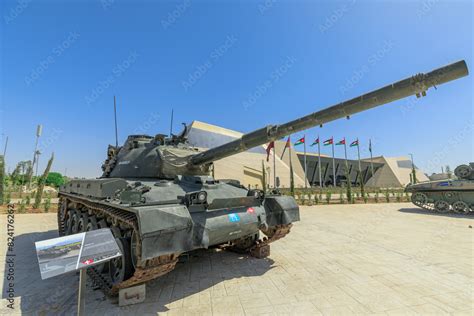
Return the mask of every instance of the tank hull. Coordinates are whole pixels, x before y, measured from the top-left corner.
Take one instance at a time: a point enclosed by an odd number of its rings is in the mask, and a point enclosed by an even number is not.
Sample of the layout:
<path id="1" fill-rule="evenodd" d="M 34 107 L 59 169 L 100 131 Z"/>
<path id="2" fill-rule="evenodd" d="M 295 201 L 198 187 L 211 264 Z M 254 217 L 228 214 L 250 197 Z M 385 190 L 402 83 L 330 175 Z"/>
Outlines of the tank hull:
<path id="1" fill-rule="evenodd" d="M 420 183 L 407 186 L 406 191 L 412 193 L 412 201 L 415 205 L 425 209 L 442 213 L 452 212 L 469 214 L 474 215 L 474 181 L 464 180 L 449 180 L 432 181 Z"/>
<path id="2" fill-rule="evenodd" d="M 269 254 L 269 243 L 284 237 L 289 231 L 292 223 L 299 220 L 299 208 L 292 197 L 273 195 L 262 197 L 248 196 L 249 191 L 245 188 L 216 181 L 207 183 L 197 183 L 200 178 L 189 177 L 167 181 L 156 179 L 126 179 L 113 178 L 90 180 L 73 180 L 59 190 L 60 206 L 58 214 L 58 225 L 61 236 L 99 228 L 110 228 L 115 237 L 123 242 L 123 247 L 127 248 L 134 273 L 130 273 L 118 282 L 108 280 L 110 293 L 115 294 L 119 289 L 148 281 L 171 271 L 180 255 L 193 250 L 219 246 L 255 254 L 262 257 Z M 193 196 L 197 192 L 206 192 L 207 202 L 202 204 L 188 202 L 188 196 Z M 105 276 L 99 273 L 107 268 L 95 272 L 96 278 Z M 265 235 L 267 239 L 259 241 L 259 235 Z"/>

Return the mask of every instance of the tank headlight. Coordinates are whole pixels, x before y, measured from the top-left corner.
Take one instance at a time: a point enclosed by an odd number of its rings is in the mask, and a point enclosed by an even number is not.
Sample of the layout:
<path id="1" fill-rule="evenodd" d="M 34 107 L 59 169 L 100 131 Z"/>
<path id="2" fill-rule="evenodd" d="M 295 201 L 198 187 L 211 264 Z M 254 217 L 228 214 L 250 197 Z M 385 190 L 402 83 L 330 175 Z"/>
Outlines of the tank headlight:
<path id="1" fill-rule="evenodd" d="M 207 193 L 204 191 L 200 191 L 202 192 L 199 192 L 197 196 L 199 204 L 200 203 L 205 203 L 207 199 Z"/>

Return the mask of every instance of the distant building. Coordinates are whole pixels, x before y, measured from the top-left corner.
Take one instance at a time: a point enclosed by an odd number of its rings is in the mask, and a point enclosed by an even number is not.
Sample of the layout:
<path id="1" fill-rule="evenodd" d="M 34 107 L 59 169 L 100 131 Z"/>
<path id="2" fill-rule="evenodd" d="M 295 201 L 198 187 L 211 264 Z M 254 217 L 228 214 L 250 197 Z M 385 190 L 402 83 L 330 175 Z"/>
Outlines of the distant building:
<path id="1" fill-rule="evenodd" d="M 263 174 L 262 163 L 265 169 L 266 182 L 270 187 L 274 187 L 273 150 L 268 163 L 266 159 L 266 144 L 235 155 L 214 162 L 214 174 L 217 179 L 237 179 L 245 186 L 262 187 Z M 375 187 L 402 187 L 410 182 L 411 162 L 408 157 L 402 157 L 392 158 L 381 156 L 373 158 L 373 178 L 370 159 L 361 159 L 362 178 L 366 186 Z M 191 145 L 204 149 L 212 148 L 242 137 L 242 133 L 217 126 L 198 121 L 193 121 L 189 128 L 188 140 Z M 290 188 L 290 162 L 289 149 L 282 155 L 287 140 L 275 141 L 276 157 L 276 173 L 280 180 L 280 188 Z M 305 187 L 304 154 L 295 151 L 292 146 L 291 159 L 293 166 L 295 187 Z M 318 155 L 313 153 L 307 153 L 307 185 L 319 186 Z M 331 157 L 321 155 L 322 181 L 326 187 L 333 184 L 333 170 Z M 335 158 L 336 184 L 339 185 L 347 181 L 344 173 L 345 159 Z M 358 160 L 348 160 L 350 175 L 350 180 L 354 185 L 360 182 L 357 178 L 358 168 Z M 427 181 L 428 179 L 421 170 L 416 169 L 417 181 Z"/>
<path id="2" fill-rule="evenodd" d="M 307 176 L 309 183 L 313 186 L 319 186 L 319 176 L 318 155 L 313 153 L 307 153 L 306 157 L 307 163 Z M 333 169 L 333 161 L 332 157 L 325 156 L 321 155 L 321 178 L 324 186 L 332 186 L 334 182 L 333 180 L 334 176 Z M 336 180 L 336 185 L 339 186 L 343 183 L 347 182 L 345 170 L 345 159 L 335 158 L 334 161 Z M 358 162 L 357 160 L 348 160 L 348 164 L 350 180 L 353 185 L 360 183 L 360 179 L 357 178 L 359 169 Z M 372 176 L 372 171 L 370 161 L 365 161 L 361 160 L 362 178 L 365 185 Z M 384 164 L 379 162 L 373 162 L 374 176 L 380 168 L 383 168 Z M 298 152 L 298 157 L 302 166 L 304 166 L 304 153 Z"/>
<path id="3" fill-rule="evenodd" d="M 374 157 L 373 162 L 381 163 L 384 166 L 375 173 L 373 178 L 367 181 L 367 186 L 376 187 L 403 187 L 410 183 L 410 175 L 412 172 L 412 163 L 409 156 L 391 157 L 379 156 L 381 157 Z M 419 169 L 415 165 L 415 171 L 417 182 L 429 181 L 428 177 Z M 362 159 L 365 161 L 370 161 L 370 159 Z"/>

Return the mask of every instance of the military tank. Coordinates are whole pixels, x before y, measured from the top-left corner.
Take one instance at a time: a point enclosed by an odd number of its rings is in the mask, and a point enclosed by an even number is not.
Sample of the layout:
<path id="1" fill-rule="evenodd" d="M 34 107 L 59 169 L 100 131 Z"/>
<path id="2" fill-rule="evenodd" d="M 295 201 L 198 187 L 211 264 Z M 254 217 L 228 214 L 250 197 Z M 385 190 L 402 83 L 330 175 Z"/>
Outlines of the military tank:
<path id="1" fill-rule="evenodd" d="M 471 162 L 469 165 L 460 165 L 453 171 L 457 179 L 450 179 L 435 181 L 428 181 L 415 184 L 409 184 L 404 191 L 412 193 L 411 198 L 413 204 L 424 209 L 441 213 L 446 213 L 452 211 L 458 213 L 469 214 L 473 214 L 474 204 L 474 163 Z"/>
<path id="2" fill-rule="evenodd" d="M 293 223 L 300 219 L 298 205 L 292 197 L 256 190 L 249 190 L 235 180 L 217 180 L 210 176 L 214 161 L 242 152 L 297 132 L 341 118 L 348 118 L 353 114 L 413 95 L 425 97 L 427 89 L 467 75 L 469 70 L 463 60 L 424 74 L 419 74 L 281 125 L 270 125 L 244 135 L 240 138 L 203 152 L 187 143 L 188 128 L 178 135 L 133 135 L 128 137 L 123 146 L 109 146 L 106 160 L 102 167 L 104 173 L 99 179 L 83 180 L 73 180 L 61 187 L 59 194 L 58 228 L 61 236 L 101 228 L 110 228 L 123 252 L 123 256 L 113 260 L 106 266 L 102 265 L 89 270 L 89 275 L 110 294 L 116 294 L 119 289 L 146 282 L 172 271 L 181 254 L 200 248 L 221 247 L 263 258 L 270 254 L 270 244 L 284 237 L 289 233 Z"/>

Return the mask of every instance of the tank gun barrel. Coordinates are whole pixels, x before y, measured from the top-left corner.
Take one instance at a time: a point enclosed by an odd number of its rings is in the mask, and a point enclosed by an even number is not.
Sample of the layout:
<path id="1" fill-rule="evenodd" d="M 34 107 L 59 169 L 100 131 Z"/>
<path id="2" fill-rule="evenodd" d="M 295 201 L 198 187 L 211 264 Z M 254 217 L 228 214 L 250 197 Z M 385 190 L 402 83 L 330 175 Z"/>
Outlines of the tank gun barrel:
<path id="1" fill-rule="evenodd" d="M 354 98 L 280 125 L 270 125 L 244 135 L 240 138 L 227 143 L 192 156 L 189 163 L 194 166 L 206 164 L 247 150 L 281 138 L 290 134 L 298 132 L 316 126 L 321 125 L 340 118 L 348 117 L 354 114 L 413 95 L 418 97 L 426 95 L 426 91 L 430 88 L 468 75 L 468 69 L 465 61 L 463 60 L 439 68 L 427 73 L 421 73 Z"/>

